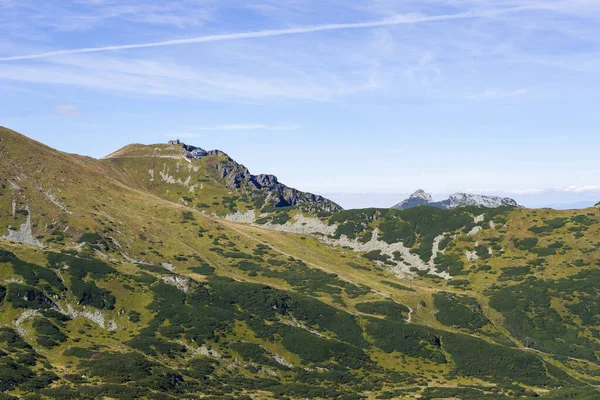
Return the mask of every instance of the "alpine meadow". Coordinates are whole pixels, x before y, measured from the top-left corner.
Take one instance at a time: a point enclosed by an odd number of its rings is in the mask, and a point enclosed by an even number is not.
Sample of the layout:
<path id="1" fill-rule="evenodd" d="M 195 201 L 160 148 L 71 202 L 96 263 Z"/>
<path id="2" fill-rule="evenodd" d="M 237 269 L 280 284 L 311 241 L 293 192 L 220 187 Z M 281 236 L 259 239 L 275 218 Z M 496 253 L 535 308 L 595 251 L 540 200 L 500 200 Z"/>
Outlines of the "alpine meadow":
<path id="1" fill-rule="evenodd" d="M 515 398 L 594 399 L 600 380 L 600 315 L 597 283 L 600 278 L 600 209 L 559 211 L 503 205 L 495 208 L 476 207 L 343 210 L 332 201 L 284 186 L 274 176 L 253 174 L 221 151 L 207 151 L 181 143 L 127 146 L 102 159 L 62 153 L 3 127 L 0 133 L 0 229 L 5 233 L 0 244 L 0 325 L 0 386 L 5 398 L 143 398 L 154 399 L 189 398 L 494 399 Z"/>

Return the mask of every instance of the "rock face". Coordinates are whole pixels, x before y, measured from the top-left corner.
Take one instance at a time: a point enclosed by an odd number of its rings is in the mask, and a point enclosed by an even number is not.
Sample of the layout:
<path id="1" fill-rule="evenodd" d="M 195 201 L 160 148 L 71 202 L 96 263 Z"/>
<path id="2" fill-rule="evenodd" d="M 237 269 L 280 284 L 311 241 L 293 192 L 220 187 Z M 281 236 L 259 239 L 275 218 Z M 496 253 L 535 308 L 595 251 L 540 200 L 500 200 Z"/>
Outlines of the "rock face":
<path id="1" fill-rule="evenodd" d="M 260 191 L 266 194 L 266 202 L 276 207 L 281 207 L 302 205 L 310 211 L 318 211 L 335 212 L 343 210 L 339 205 L 321 196 L 291 188 L 279 182 L 277 176 L 266 174 L 252 175 L 247 168 L 228 157 L 227 161 L 219 163 L 216 166 L 219 175 L 229 189 L 236 190 L 245 190 L 259 194 L 254 191 Z"/>
<path id="2" fill-rule="evenodd" d="M 209 157 L 226 157 L 227 159 L 216 164 L 216 168 L 220 177 L 228 188 L 232 190 L 244 190 L 258 196 L 262 194 L 266 194 L 265 202 L 276 207 L 283 207 L 301 205 L 305 207 L 308 211 L 316 212 L 320 211 L 331 212 L 341 211 L 343 209 L 339 205 L 321 196 L 291 188 L 279 182 L 277 176 L 266 174 L 252 175 L 246 167 L 232 159 L 225 153 L 219 150 L 206 150 L 186 144 L 182 144 L 183 149 L 191 153 L 202 153 Z"/>
<path id="3" fill-rule="evenodd" d="M 27 219 L 25 223 L 20 226 L 20 229 L 9 229 L 8 234 L 0 237 L 1 240 L 13 241 L 15 242 L 27 244 L 38 247 L 43 247 L 42 243 L 34 237 L 32 232 L 31 217 L 30 211 L 28 207 L 27 209 Z"/>
<path id="4" fill-rule="evenodd" d="M 506 197 L 489 196 L 464 193 L 457 193 L 450 195 L 448 199 L 438 202 L 434 202 L 431 195 L 422 190 L 418 190 L 405 200 L 392 207 L 398 209 L 406 209 L 415 207 L 425 205 L 442 209 L 452 209 L 458 207 L 469 206 L 495 208 L 505 205 L 515 207 L 519 207 L 518 203 L 513 199 Z"/>
<path id="5" fill-rule="evenodd" d="M 516 207 L 520 205 L 513 199 L 505 197 L 478 195 L 463 193 L 455 193 L 442 203 L 447 206 L 444 208 L 453 208 L 463 206 L 472 206 L 494 208 L 506 205 Z"/>
<path id="6" fill-rule="evenodd" d="M 199 147 L 194 146 L 185 144 L 181 144 L 183 148 L 183 149 L 190 153 L 195 152 L 196 152 L 203 155 L 204 156 L 227 156 L 227 154 L 219 150 L 205 150 Z"/>
<path id="7" fill-rule="evenodd" d="M 407 199 L 399 203 L 392 208 L 402 209 L 406 209 L 415 207 L 423 205 L 428 205 L 433 203 L 432 196 L 428 193 L 421 189 L 420 189 L 415 192 Z"/>

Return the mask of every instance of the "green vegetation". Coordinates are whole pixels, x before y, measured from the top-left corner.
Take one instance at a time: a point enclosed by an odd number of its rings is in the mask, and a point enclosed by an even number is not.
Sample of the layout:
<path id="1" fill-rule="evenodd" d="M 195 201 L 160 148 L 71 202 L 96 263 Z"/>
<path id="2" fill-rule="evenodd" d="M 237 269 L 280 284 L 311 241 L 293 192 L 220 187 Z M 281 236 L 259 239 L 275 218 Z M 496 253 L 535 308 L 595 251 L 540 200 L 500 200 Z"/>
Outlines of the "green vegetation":
<path id="1" fill-rule="evenodd" d="M 438 310 L 435 318 L 444 325 L 463 328 L 472 331 L 476 331 L 488 324 L 488 321 L 482 313 L 481 308 L 476 299 L 466 296 L 461 296 L 446 292 L 437 292 L 434 297 L 434 305 Z"/>
<path id="2" fill-rule="evenodd" d="M 385 316 L 390 319 L 394 319 L 401 320 L 405 319 L 410 311 L 410 309 L 404 305 L 396 303 L 392 301 L 376 301 L 378 302 L 362 303 L 356 304 L 356 309 L 361 312 L 369 314 L 381 315 Z"/>
<path id="3" fill-rule="evenodd" d="M 402 211 L 373 209 L 338 212 L 325 201 L 294 192 L 305 203 L 290 207 L 287 189 L 271 191 L 258 189 L 241 165 L 220 154 L 182 162 L 183 146 L 131 146 L 102 161 L 55 152 L 0 127 L 0 232 L 31 221 L 32 234 L 43 246 L 4 241 L 0 245 L 0 398 L 49 399 L 244 399 L 255 398 L 414 399 L 597 398 L 600 373 L 600 319 L 598 291 L 600 259 L 600 213 L 596 209 L 563 211 L 512 208 L 484 209 L 469 207 L 447 210 L 424 207 Z M 331 235 L 282 233 L 289 220 L 299 214 L 336 226 Z M 244 225 L 216 217 L 251 210 L 262 217 L 258 224 Z M 364 253 L 330 244 L 343 235 L 360 243 L 371 242 Z M 14 165 L 19 165 L 19 191 L 13 187 Z M 49 190 L 63 207 L 48 201 Z M 406 254 L 399 241 L 421 260 Z"/>
<path id="4" fill-rule="evenodd" d="M 520 283 L 500 289 L 496 289 L 491 298 L 490 306 L 501 312 L 506 320 L 506 327 L 513 336 L 524 342 L 526 337 L 530 337 L 529 344 L 532 348 L 557 355 L 575 357 L 597 362 L 595 352 L 600 351 L 600 344 L 597 340 L 598 335 L 596 326 L 600 325 L 600 312 L 596 307 L 590 306 L 600 300 L 596 284 L 600 279 L 600 270 L 586 270 L 569 277 L 556 280 L 541 280 L 531 277 L 519 279 Z M 565 307 L 570 311 L 568 315 L 561 315 L 553 306 L 552 298 L 566 303 Z M 577 297 L 573 297 L 573 288 L 576 288 Z"/>
<path id="5" fill-rule="evenodd" d="M 403 242 L 406 247 L 415 247 L 415 250 L 424 261 L 429 261 L 432 255 L 432 247 L 434 239 L 439 235 L 461 229 L 469 231 L 473 225 L 473 218 L 465 209 L 451 210 L 441 210 L 431 207 L 417 207 L 405 210 L 389 210 L 383 217 L 380 226 L 382 233 L 381 239 L 388 243 Z"/>
<path id="6" fill-rule="evenodd" d="M 47 348 L 51 348 L 57 346 L 62 342 L 66 342 L 67 338 L 56 326 L 46 319 L 36 318 L 33 322 L 33 327 L 35 331 L 38 336 L 37 343 Z"/>
<path id="7" fill-rule="evenodd" d="M 48 253 L 47 256 L 51 267 L 56 268 L 68 266 L 67 270 L 71 278 L 70 289 L 77 298 L 78 304 L 88 305 L 102 309 L 113 309 L 115 304 L 116 298 L 108 290 L 100 288 L 92 281 L 84 281 L 85 278 L 89 276 L 96 279 L 101 279 L 111 274 L 116 273 L 114 269 L 102 261 L 94 259 L 85 259 L 65 254 L 53 253 Z"/>
<path id="8" fill-rule="evenodd" d="M 408 324 L 404 322 L 388 320 L 370 319 L 366 331 L 375 339 L 375 345 L 388 353 L 396 351 L 401 353 L 407 356 L 424 358 L 436 363 L 443 364 L 447 362 L 446 358 L 441 347 L 441 338 L 437 332 L 429 328 Z"/>
<path id="9" fill-rule="evenodd" d="M 456 365 L 457 373 L 467 376 L 471 376 L 494 382 L 515 381 L 534 386 L 550 386 L 559 387 L 573 380 L 563 373 L 559 373 L 555 376 L 549 376 L 546 372 L 546 368 L 550 369 L 555 372 L 535 354 L 508 348 L 486 342 L 480 339 L 465 335 L 449 334 L 444 334 L 444 348 L 451 353 L 452 359 Z"/>

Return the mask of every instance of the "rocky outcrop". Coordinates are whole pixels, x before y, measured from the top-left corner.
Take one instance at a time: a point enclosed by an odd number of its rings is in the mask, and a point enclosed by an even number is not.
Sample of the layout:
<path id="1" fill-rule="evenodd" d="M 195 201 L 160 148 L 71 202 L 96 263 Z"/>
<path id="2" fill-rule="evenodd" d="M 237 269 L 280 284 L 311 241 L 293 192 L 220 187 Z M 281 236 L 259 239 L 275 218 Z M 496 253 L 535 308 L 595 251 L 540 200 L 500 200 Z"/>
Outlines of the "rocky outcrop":
<path id="1" fill-rule="evenodd" d="M 488 196 L 463 193 L 456 193 L 451 195 L 448 199 L 442 202 L 443 208 L 452 208 L 464 206 L 470 206 L 494 208 L 505 205 L 509 206 L 518 207 L 519 205 L 514 199 L 506 197 Z"/>
<path id="2" fill-rule="evenodd" d="M 428 205 L 433 203 L 432 196 L 421 189 L 419 189 L 410 196 L 405 200 L 399 203 L 392 207 L 398 209 L 405 209 L 412 208 L 423 205 Z"/>
<path id="3" fill-rule="evenodd" d="M 444 209 L 452 209 L 458 207 L 470 206 L 479 207 L 495 208 L 506 205 L 507 206 L 520 207 L 515 200 L 507 197 L 502 197 L 462 193 L 455 193 L 450 195 L 448 199 L 442 201 L 434 202 L 431 195 L 422 190 L 418 190 L 407 199 L 392 207 L 393 208 L 402 210 L 423 205 Z"/>
<path id="4" fill-rule="evenodd" d="M 218 150 L 205 150 L 199 147 L 194 146 L 185 144 L 182 144 L 183 149 L 190 153 L 196 151 L 197 151 L 205 156 L 223 156 L 228 157 L 228 155 L 222 151 Z"/>
<path id="5" fill-rule="evenodd" d="M 0 237 L 1 240 L 13 241 L 14 242 L 22 243 L 38 247 L 43 247 L 42 243 L 33 236 L 32 230 L 31 219 L 31 214 L 28 206 L 27 209 L 27 218 L 25 223 L 21 225 L 19 229 L 13 228 L 8 230 L 8 234 Z"/>
<path id="6" fill-rule="evenodd" d="M 266 196 L 265 203 L 273 205 L 275 207 L 283 207 L 301 205 L 308 211 L 315 212 L 321 211 L 332 212 L 342 211 L 342 209 L 339 205 L 321 196 L 291 188 L 279 182 L 277 176 L 266 174 L 252 175 L 245 166 L 236 162 L 232 159 L 228 157 L 226 161 L 220 162 L 216 164 L 216 168 L 220 177 L 228 188 L 232 190 L 245 190 L 256 196 L 260 196 L 262 191 Z"/>

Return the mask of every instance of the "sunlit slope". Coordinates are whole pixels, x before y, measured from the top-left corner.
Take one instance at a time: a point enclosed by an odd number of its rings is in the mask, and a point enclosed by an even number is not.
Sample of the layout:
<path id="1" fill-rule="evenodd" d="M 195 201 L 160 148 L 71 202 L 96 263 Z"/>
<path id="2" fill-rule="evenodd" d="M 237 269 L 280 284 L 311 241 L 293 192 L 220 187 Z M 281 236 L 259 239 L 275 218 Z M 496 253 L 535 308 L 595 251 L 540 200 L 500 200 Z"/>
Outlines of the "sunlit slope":
<path id="1" fill-rule="evenodd" d="M 187 151 L 195 147 L 182 144 L 169 145 L 158 144 L 156 145 L 129 145 L 104 158 L 101 163 L 110 173 L 128 184 L 150 192 L 162 198 L 181 203 L 200 210 L 221 215 L 238 211 L 255 210 L 259 212 L 270 212 L 275 209 L 287 207 L 296 207 L 308 212 L 328 213 L 341 210 L 340 206 L 321 196 L 291 188 L 279 182 L 276 176 L 263 174 L 254 175 L 244 166 L 232 159 L 223 152 L 218 150 L 207 151 L 204 156 L 197 158 L 186 157 Z"/>
<path id="2" fill-rule="evenodd" d="M 110 163 L 57 152 L 8 130 L 1 132 L 0 235 L 6 236 L 0 243 L 0 391 L 19 396 L 36 393 L 45 398 L 240 398 L 245 395 L 255 398 L 458 398 L 488 399 L 541 395 L 564 399 L 565 391 L 593 392 L 597 361 L 593 356 L 595 313 L 578 305 L 583 298 L 592 301 L 596 253 L 589 249 L 583 265 L 564 269 L 570 272 L 544 275 L 536 265 L 526 279 L 504 279 L 502 268 L 544 257 L 550 271 L 558 270 L 565 247 L 592 249 L 597 237 L 597 217 L 592 210 L 572 214 L 508 209 L 503 211 L 469 210 L 451 226 L 421 214 L 390 214 L 388 235 L 380 217 L 345 214 L 321 215 L 324 223 L 334 226 L 331 235 L 294 234 L 271 230 L 270 224 L 251 226 L 218 219 L 195 204 L 208 200 L 198 196 L 191 202 L 166 194 L 167 186 L 154 189 L 148 184 L 149 170 L 177 160 L 159 157 L 114 158 Z M 447 230 L 451 240 L 439 243 L 438 250 L 461 261 L 460 275 L 455 260 L 448 280 L 426 273 L 404 273 L 381 253 L 361 252 L 335 242 L 354 231 L 365 240 L 372 229 L 371 237 L 403 241 L 420 259 L 429 259 L 418 251 L 427 232 L 420 229 L 422 218 L 433 224 L 431 233 Z M 540 320 L 546 328 L 564 324 L 568 329 L 559 341 L 572 344 L 573 354 L 564 357 L 564 349 L 527 330 L 531 350 L 524 349 L 523 335 L 511 321 L 523 321 L 523 316 L 508 313 L 504 304 L 517 301 L 531 304 L 521 308 L 534 325 Z M 549 300 L 551 307 L 560 307 L 561 320 L 545 315 L 535 299 L 512 299 L 502 292 L 504 287 L 528 284 L 558 282 L 557 286 L 536 288 L 532 291 L 566 296 Z M 538 237 L 535 247 L 548 248 L 550 238 L 560 234 L 564 249 L 542 256 L 509 246 L 517 232 Z M 506 250 L 467 263 L 465 252 L 495 241 Z M 570 330 L 584 323 L 577 334 L 586 337 L 593 352 L 585 352 Z M 558 217 L 569 219 L 536 233 L 526 230 Z M 187 166 L 168 165 L 170 177 L 185 179 Z M 585 216 L 583 237 L 572 229 Z M 574 279 L 579 290 L 567 292 L 570 284 L 559 279 Z M 392 219 L 409 224 L 410 229 L 396 229 Z M 297 218 L 298 208 L 286 211 L 291 215 L 285 226 Z M 220 204 L 223 212 L 245 210 Z M 348 220 L 366 228 L 349 229 Z M 219 187 L 217 178 L 206 185 Z M 411 242 L 410 231 L 419 236 Z M 508 273 L 518 277 L 521 270 Z"/>

